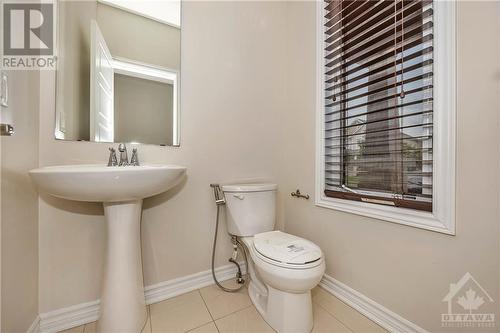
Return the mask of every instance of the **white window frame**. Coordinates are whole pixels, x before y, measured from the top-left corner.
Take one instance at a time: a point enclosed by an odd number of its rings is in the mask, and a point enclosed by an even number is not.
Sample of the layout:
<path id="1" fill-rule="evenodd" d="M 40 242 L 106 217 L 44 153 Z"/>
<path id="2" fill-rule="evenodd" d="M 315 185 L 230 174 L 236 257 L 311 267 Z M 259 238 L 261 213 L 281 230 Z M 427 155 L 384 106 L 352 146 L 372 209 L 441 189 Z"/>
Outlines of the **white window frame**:
<path id="1" fill-rule="evenodd" d="M 405 225 L 452 235 L 455 235 L 455 170 L 456 104 L 456 1 L 438 1 L 433 2 L 434 40 L 434 77 L 433 150 L 433 212 L 427 212 L 409 209 L 327 197 L 324 193 L 325 185 L 325 174 L 324 135 L 325 131 L 324 112 L 324 35 L 323 25 L 324 21 L 323 6 L 323 1 L 317 1 L 317 73 L 316 142 L 316 189 L 315 202 L 317 206 L 341 211 Z"/>

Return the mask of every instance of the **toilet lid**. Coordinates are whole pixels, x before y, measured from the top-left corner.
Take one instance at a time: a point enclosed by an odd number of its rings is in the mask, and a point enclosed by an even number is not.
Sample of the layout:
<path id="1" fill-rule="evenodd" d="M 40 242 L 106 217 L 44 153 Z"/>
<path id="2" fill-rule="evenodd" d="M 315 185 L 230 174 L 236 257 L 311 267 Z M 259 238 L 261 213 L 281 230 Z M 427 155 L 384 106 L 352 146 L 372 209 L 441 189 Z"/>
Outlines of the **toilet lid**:
<path id="1" fill-rule="evenodd" d="M 270 232 L 261 233 L 254 236 L 254 249 L 262 255 L 268 258 L 282 263 L 298 265 L 304 265 L 319 260 L 322 255 L 321 249 L 316 245 L 308 240 L 279 231 L 272 231 Z"/>

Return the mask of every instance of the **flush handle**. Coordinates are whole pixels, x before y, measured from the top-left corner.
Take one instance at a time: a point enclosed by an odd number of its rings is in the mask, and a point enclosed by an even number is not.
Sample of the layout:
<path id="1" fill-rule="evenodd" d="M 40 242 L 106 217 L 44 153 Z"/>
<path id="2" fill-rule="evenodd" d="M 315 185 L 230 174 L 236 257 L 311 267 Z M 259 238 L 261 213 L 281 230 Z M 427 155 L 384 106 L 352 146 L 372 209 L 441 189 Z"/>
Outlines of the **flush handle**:
<path id="1" fill-rule="evenodd" d="M 245 196 L 240 194 L 235 194 L 232 196 L 240 200 L 244 200 Z"/>

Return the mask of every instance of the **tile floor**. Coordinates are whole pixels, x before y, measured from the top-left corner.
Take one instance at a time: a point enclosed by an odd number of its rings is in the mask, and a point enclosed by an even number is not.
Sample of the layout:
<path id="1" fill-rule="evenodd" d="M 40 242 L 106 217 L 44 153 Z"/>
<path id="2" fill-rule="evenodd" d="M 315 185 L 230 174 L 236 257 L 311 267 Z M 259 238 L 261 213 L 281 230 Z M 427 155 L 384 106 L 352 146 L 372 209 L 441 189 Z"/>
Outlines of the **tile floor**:
<path id="1" fill-rule="evenodd" d="M 184 294 L 171 299 L 148 306 L 149 316 L 147 323 L 142 333 L 180 333 L 184 332 L 197 333 L 261 333 L 274 332 L 263 319 L 252 304 L 245 288 L 237 293 L 225 293 L 213 285 Z M 382 328 L 321 288 L 317 287 L 313 290 L 314 324 L 313 332 L 318 333 L 322 332 L 327 333 L 343 332 L 352 333 L 382 333 L 386 331 Z M 94 333 L 96 329 L 96 322 L 63 331 L 63 333 Z M 223 284 L 234 288 L 235 282 L 227 281 Z"/>

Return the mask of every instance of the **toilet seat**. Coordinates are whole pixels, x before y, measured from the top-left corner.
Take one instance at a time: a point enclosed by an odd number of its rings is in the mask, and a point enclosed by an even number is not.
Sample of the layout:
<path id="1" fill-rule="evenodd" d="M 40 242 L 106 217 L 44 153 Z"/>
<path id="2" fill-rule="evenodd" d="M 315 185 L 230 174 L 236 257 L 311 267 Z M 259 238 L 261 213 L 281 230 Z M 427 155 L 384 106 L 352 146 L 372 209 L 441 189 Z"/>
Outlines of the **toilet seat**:
<path id="1" fill-rule="evenodd" d="M 322 263 L 322 251 L 317 245 L 305 239 L 279 231 L 273 231 L 256 234 L 253 238 L 253 242 L 252 246 L 256 255 L 262 260 L 272 265 L 286 268 L 297 269 L 306 269 L 316 267 Z"/>

